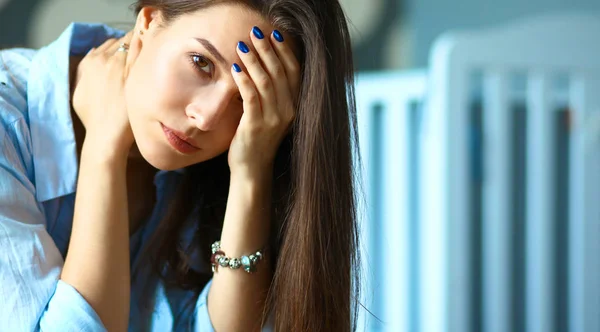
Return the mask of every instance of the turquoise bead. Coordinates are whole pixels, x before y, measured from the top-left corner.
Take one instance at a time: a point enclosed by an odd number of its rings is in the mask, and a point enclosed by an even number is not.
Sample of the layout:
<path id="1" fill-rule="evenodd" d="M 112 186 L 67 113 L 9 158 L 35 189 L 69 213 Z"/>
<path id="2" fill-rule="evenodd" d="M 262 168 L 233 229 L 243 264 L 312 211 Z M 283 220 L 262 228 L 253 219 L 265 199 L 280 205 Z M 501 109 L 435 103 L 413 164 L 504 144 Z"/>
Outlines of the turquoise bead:
<path id="1" fill-rule="evenodd" d="M 243 267 L 246 272 L 254 272 L 254 265 L 251 260 L 248 256 L 242 256 L 241 258 L 241 262 Z"/>

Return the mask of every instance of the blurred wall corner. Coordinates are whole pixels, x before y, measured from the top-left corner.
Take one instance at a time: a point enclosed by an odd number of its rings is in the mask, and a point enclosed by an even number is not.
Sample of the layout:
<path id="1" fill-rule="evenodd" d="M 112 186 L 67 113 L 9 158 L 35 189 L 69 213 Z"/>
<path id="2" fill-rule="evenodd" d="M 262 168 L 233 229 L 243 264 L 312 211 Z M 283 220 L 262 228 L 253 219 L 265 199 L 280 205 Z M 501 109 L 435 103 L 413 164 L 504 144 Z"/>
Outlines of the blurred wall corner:
<path id="1" fill-rule="evenodd" d="M 34 10 L 43 0 L 0 0 L 0 32 L 0 48 L 19 47 L 25 47 L 28 45 L 27 40 L 31 27 L 31 16 Z"/>
<path id="2" fill-rule="evenodd" d="M 521 18 L 548 13 L 582 11 L 600 11 L 600 0 L 510 0 L 498 1 L 460 0 L 449 1 L 431 0 L 401 0 L 408 2 L 410 9 L 407 14 L 413 24 L 415 45 L 414 50 L 414 65 L 418 67 L 427 67 L 431 47 L 436 38 L 441 34 L 449 30 L 477 29 L 482 27 L 495 26 Z"/>
<path id="3" fill-rule="evenodd" d="M 129 7 L 135 0 L 0 0 L 0 47 L 24 47 L 39 48 L 48 44 L 55 40 L 71 22 L 87 22 L 104 23 L 120 29 L 127 29 L 132 27 L 136 17 Z"/>
<path id="4" fill-rule="evenodd" d="M 71 22 L 102 22 L 121 29 L 130 28 L 135 20 L 134 14 L 129 7 L 135 0 L 0 0 L 0 47 L 24 47 L 39 48 L 54 41 Z M 340 0 L 349 20 L 349 26 L 354 50 L 355 68 L 361 71 L 372 71 L 410 68 L 412 61 L 412 40 L 408 20 L 404 19 L 404 0 Z"/>
<path id="5" fill-rule="evenodd" d="M 134 3 L 134 0 L 45 0 L 37 7 L 32 15 L 31 28 L 29 32 L 28 41 L 30 47 L 38 48 L 48 44 L 55 40 L 66 27 L 72 22 L 80 22 L 103 23 L 124 30 L 131 29 L 135 20 L 134 12 L 129 9 L 130 5 Z"/>
<path id="6" fill-rule="evenodd" d="M 403 11 L 402 6 L 403 1 L 395 0 L 340 0 L 348 18 L 353 47 L 355 63 L 355 68 L 360 71 L 371 71 L 406 68 L 411 64 L 408 50 L 408 42 L 406 25 L 402 15 Z"/>

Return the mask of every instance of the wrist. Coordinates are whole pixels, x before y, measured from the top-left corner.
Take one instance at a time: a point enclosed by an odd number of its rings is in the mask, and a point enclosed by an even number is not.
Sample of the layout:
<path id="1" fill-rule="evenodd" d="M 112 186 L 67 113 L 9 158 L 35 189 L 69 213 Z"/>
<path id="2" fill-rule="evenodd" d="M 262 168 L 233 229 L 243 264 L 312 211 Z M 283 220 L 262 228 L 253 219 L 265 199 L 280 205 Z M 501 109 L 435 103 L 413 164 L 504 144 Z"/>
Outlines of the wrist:
<path id="1" fill-rule="evenodd" d="M 265 246 L 269 238 L 271 224 L 270 223 L 270 212 L 272 177 L 272 171 L 255 172 L 243 171 L 239 170 L 236 172 L 232 172 L 226 213 L 221 236 L 221 240 L 224 250 L 229 254 L 236 257 L 247 254 Z"/>
<path id="2" fill-rule="evenodd" d="M 81 160 L 94 161 L 94 163 L 99 163 L 111 166 L 127 166 L 128 152 L 122 149 L 117 149 L 108 144 L 97 143 L 97 141 L 86 137 L 82 146 L 81 155 Z"/>
<path id="3" fill-rule="evenodd" d="M 240 167 L 230 168 L 231 176 L 231 181 L 241 181 L 256 184 L 266 184 L 272 182 L 273 174 L 273 165 L 268 165 L 261 167 L 254 167 L 244 166 Z"/>

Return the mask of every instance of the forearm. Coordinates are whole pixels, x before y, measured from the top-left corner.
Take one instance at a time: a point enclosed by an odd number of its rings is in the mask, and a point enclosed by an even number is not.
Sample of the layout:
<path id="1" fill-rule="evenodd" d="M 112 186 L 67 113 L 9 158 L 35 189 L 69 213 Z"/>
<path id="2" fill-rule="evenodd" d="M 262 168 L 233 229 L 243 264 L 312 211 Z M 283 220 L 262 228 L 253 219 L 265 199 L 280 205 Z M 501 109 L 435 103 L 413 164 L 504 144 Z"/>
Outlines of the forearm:
<path id="1" fill-rule="evenodd" d="M 250 175 L 232 174 L 226 213 L 221 238 L 221 249 L 230 257 L 239 257 L 253 253 L 268 243 L 270 230 L 270 212 L 272 173 L 267 171 L 262 174 Z M 270 266 L 271 258 L 268 252 L 258 264 L 256 272 L 249 274 L 241 269 L 219 268 L 218 272 L 214 274 L 212 283 L 208 296 L 208 309 L 211 321 L 216 331 L 222 332 L 231 331 L 255 331 L 259 329 L 267 292 L 272 278 Z"/>
<path id="2" fill-rule="evenodd" d="M 127 158 L 105 158 L 85 142 L 82 150 L 72 231 L 68 253 L 62 273 L 61 279 L 71 285 L 87 300 L 97 313 L 109 331 L 126 331 L 128 323 L 130 292 L 130 273 L 127 194 L 126 181 Z"/>

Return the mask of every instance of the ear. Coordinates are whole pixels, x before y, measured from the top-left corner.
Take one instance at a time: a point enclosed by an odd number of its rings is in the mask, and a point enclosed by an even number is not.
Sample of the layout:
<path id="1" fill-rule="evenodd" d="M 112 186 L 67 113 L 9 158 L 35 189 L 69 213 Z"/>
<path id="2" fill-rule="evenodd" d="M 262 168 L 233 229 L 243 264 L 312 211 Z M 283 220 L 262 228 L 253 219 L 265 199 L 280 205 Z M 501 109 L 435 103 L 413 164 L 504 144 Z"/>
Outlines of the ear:
<path id="1" fill-rule="evenodd" d="M 128 54 L 126 74 L 128 74 L 129 70 L 139 55 L 144 45 L 144 42 L 147 42 L 161 25 L 162 23 L 162 13 L 157 9 L 153 7 L 143 7 L 138 14 L 135 26 L 133 30 Z"/>
<path id="2" fill-rule="evenodd" d="M 162 13 L 160 10 L 153 7 L 143 7 L 138 14 L 136 21 L 135 33 L 142 36 L 151 33 L 155 33 L 157 28 L 160 27 L 163 22 Z"/>

